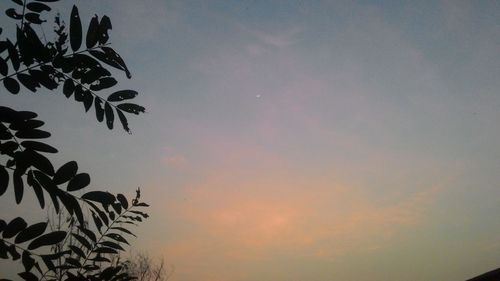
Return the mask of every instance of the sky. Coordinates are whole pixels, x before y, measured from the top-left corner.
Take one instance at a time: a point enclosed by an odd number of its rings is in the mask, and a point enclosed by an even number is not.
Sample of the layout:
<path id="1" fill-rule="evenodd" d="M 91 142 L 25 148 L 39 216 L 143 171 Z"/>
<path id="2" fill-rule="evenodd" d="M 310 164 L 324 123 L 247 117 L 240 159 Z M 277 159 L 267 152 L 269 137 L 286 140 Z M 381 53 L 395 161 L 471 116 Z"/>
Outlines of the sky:
<path id="1" fill-rule="evenodd" d="M 111 42 L 128 64 L 133 76 L 129 81 L 123 74 L 119 86 L 139 90 L 138 102 L 147 108 L 148 113 L 130 120 L 133 135 L 117 130 L 111 131 L 76 104 L 56 94 L 2 95 L 2 104 L 26 110 L 36 110 L 53 135 L 49 141 L 61 151 L 53 161 L 61 164 L 74 159 L 91 174 L 93 188 L 134 195 L 135 187 L 141 186 L 144 200 L 150 203 L 150 219 L 138 228 L 133 251 L 145 251 L 175 267 L 172 281 L 316 281 L 465 280 L 500 266 L 500 172 L 500 5 L 500 1 L 302 1 L 298 0 L 278 1 L 246 0 L 237 1 L 90 0 L 59 3 L 61 15 L 69 19 L 71 4 L 77 3 L 84 23 L 94 14 L 109 15 L 113 24 Z M 4 196 L 0 200 L 0 213 L 40 215 L 36 207 L 12 206 Z M 0 25 L 6 28 L 11 22 L 2 15 Z"/>

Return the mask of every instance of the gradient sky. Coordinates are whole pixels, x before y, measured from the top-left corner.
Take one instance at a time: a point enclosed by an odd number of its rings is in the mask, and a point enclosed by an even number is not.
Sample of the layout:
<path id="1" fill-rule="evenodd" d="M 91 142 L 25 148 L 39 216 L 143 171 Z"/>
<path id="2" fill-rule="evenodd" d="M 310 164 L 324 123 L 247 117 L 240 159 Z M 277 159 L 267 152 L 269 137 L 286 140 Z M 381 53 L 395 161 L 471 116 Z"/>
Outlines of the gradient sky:
<path id="1" fill-rule="evenodd" d="M 151 204 L 149 221 L 140 226 L 133 250 L 148 251 L 152 257 L 162 257 L 176 268 L 172 281 L 396 281 L 463 280 L 500 266 L 500 75 L 500 1 L 275 1 L 245 0 L 237 1 L 89 0 L 76 2 L 86 24 L 94 13 L 110 15 L 113 25 L 111 40 L 132 71 L 133 79 L 120 81 L 122 88 L 136 89 L 142 94 L 138 99 L 149 113 L 131 120 L 132 137 L 119 130 L 109 131 L 90 114 L 85 115 L 81 106 L 58 95 L 2 95 L 2 103 L 26 110 L 36 110 L 53 135 L 50 142 L 60 150 L 56 163 L 77 159 L 82 170 L 90 172 L 94 188 L 129 193 L 141 185 L 144 199 Z M 60 12 L 68 19 L 72 0 L 60 5 Z M 12 212 L 6 198 L 0 198 L 0 212 Z M 17 213 L 39 213 L 39 209 L 22 208 Z M 12 23 L 2 16 L 0 27 Z"/>

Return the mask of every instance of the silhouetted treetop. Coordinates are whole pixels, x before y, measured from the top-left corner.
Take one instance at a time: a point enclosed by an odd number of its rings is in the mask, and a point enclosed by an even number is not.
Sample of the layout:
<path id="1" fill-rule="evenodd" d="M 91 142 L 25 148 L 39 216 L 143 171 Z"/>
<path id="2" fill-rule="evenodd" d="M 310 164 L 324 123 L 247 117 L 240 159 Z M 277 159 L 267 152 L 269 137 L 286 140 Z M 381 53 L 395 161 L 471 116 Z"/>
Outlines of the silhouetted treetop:
<path id="1" fill-rule="evenodd" d="M 31 25 L 40 25 L 48 21 L 42 18 L 42 14 L 51 10 L 49 3 L 58 1 L 13 1 L 17 6 L 6 10 L 6 15 L 17 21 L 14 41 L 8 38 L 0 40 L 0 72 L 4 87 L 12 94 L 20 94 L 22 86 L 35 94 L 41 87 L 51 90 L 61 91 L 66 98 L 72 98 L 77 102 L 82 104 L 86 113 L 93 108 L 97 119 L 100 123 L 105 120 L 108 128 L 113 129 L 116 118 L 126 132 L 131 133 L 126 114 L 140 114 L 145 112 L 145 108 L 141 106 L 131 102 L 138 94 L 135 90 L 123 89 L 115 90 L 118 83 L 110 69 L 124 72 L 127 78 L 131 78 L 131 74 L 123 59 L 111 46 L 109 42 L 109 31 L 113 27 L 108 16 L 93 16 L 88 25 L 85 34 L 77 6 L 73 6 L 68 27 L 58 14 L 54 18 L 54 28 L 55 40 L 47 42 L 40 37 Z"/>

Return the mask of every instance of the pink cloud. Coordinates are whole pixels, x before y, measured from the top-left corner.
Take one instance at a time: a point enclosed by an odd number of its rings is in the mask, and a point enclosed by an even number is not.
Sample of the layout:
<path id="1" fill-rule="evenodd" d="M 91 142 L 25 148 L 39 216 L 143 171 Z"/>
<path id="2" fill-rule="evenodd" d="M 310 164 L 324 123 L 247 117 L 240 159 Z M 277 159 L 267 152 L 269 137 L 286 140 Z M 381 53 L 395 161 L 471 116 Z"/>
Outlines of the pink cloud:
<path id="1" fill-rule="evenodd" d="M 176 166 L 182 165 L 186 163 L 187 161 L 185 157 L 181 155 L 170 155 L 163 157 L 162 160 L 169 165 Z"/>
<path id="2" fill-rule="evenodd" d="M 180 153 L 178 152 L 173 148 L 169 146 L 164 147 L 163 155 L 161 157 L 161 161 L 167 165 L 171 167 L 181 167 L 186 165 L 188 161 L 186 157 Z"/>
<path id="3" fill-rule="evenodd" d="M 309 188 L 303 187 L 303 183 L 283 178 L 256 179 L 247 181 L 243 178 L 240 182 L 236 182 L 230 177 L 225 181 L 216 176 L 211 179 L 206 177 L 202 183 L 192 186 L 185 194 L 187 201 L 174 203 L 166 212 L 178 216 L 179 220 L 184 221 L 193 231 L 174 240 L 165 247 L 165 251 L 179 259 L 196 264 L 209 256 L 219 261 L 228 262 L 260 260 L 273 260 L 276 255 L 287 254 L 305 258 L 319 257 L 327 259 L 332 259 L 354 252 L 375 251 L 390 242 L 401 230 L 421 226 L 425 221 L 428 208 L 432 205 L 440 190 L 438 186 L 432 187 L 388 204 L 381 205 L 374 203 L 366 193 L 356 187 L 344 185 L 333 186 L 325 182 L 309 180 Z"/>

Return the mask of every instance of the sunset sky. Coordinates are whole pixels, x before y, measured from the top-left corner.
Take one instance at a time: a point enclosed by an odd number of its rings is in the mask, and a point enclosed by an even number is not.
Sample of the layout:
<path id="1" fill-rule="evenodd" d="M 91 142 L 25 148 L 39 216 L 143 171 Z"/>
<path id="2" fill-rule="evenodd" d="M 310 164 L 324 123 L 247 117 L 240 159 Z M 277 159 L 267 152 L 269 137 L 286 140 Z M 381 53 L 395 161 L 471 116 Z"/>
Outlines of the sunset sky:
<path id="1" fill-rule="evenodd" d="M 62 17 L 68 19 L 72 4 L 77 3 L 85 27 L 93 14 L 109 15 L 113 24 L 110 40 L 126 61 L 132 73 L 132 80 L 121 75 L 120 87 L 139 90 L 137 102 L 145 106 L 149 113 L 130 120 L 132 136 L 120 130 L 110 131 L 80 106 L 58 94 L 22 95 L 14 96 L 2 93 L 2 104 L 37 112 L 53 135 L 49 142 L 62 152 L 52 159 L 59 165 L 73 159 L 92 176 L 92 188 L 130 194 L 141 185 L 144 200 L 151 204 L 149 220 L 138 228 L 133 251 L 145 251 L 176 267 L 171 281 L 461 281 L 500 266 L 500 1 L 330 1 L 310 0 L 264 1 L 260 0 L 220 1 L 121 0 L 117 1 L 87 0 L 58 3 Z M 31 210 L 25 206 L 12 209 L 7 196 L 0 198 L 0 213 L 39 213 L 36 204 Z M 0 25 L 8 29 L 13 23 L 2 13 Z M 3 0 L 0 6 L 2 12 L 11 4 Z"/>

